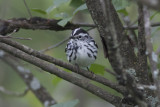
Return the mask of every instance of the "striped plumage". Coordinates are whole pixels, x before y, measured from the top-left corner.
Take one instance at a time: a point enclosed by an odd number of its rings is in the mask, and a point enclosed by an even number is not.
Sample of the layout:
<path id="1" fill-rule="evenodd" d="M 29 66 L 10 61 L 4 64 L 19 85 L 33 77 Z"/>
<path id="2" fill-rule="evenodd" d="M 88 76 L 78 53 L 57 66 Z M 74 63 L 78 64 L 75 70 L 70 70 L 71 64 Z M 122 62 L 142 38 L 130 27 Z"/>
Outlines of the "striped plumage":
<path id="1" fill-rule="evenodd" d="M 92 37 L 90 36 L 89 35 L 86 31 L 80 28 L 78 28 L 73 30 L 70 38 L 71 38 L 67 44 L 65 51 L 67 56 L 68 61 L 72 63 L 72 64 L 76 64 L 80 67 L 82 68 L 87 67 L 89 67 L 95 60 L 97 56 L 98 49 L 97 45 Z"/>

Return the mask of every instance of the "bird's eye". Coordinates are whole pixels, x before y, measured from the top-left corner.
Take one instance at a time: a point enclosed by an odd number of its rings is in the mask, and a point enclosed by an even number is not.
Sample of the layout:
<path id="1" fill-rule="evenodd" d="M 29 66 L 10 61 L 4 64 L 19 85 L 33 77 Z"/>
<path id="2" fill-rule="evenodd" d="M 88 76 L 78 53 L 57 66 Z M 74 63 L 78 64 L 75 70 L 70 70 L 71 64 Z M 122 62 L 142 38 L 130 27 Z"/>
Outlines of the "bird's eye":
<path id="1" fill-rule="evenodd" d="M 78 37 L 79 39 L 83 37 L 81 36 Z"/>

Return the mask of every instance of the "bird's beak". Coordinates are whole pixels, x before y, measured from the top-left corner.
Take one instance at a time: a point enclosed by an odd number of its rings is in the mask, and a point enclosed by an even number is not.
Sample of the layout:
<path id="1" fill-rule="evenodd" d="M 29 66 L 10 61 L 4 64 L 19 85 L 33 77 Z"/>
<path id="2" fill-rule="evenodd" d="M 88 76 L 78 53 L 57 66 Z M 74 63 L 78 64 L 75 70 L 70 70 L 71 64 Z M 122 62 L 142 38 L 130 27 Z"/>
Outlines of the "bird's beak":
<path id="1" fill-rule="evenodd" d="M 73 39 L 76 38 L 72 36 L 68 39 Z"/>

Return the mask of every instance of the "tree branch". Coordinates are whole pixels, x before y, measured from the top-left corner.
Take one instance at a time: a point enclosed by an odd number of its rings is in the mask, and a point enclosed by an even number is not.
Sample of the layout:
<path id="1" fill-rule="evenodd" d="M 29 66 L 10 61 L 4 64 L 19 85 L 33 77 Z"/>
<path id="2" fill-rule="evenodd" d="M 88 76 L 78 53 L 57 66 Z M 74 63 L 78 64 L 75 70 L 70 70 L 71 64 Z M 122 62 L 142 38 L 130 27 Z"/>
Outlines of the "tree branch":
<path id="1" fill-rule="evenodd" d="M 43 70 L 55 75 L 68 81 L 83 88 L 87 90 L 93 94 L 96 95 L 105 100 L 116 106 L 118 106 L 121 101 L 121 98 L 120 97 L 114 96 L 100 88 L 86 81 L 76 77 L 58 68 L 54 65 L 46 62 L 40 59 L 33 56 L 27 54 L 17 49 L 3 43 L 0 43 L 0 48 L 5 51 L 8 52 L 13 55 L 30 63 L 36 66 L 41 68 Z"/>
<path id="2" fill-rule="evenodd" d="M 0 41 L 7 44 L 12 46 L 18 49 L 22 50 L 22 51 L 34 56 L 46 61 L 57 65 L 63 67 L 81 75 L 93 80 L 105 85 L 110 87 L 123 94 L 126 93 L 126 89 L 122 86 L 121 86 L 116 83 L 114 83 L 101 76 L 97 75 L 82 69 L 79 70 L 79 72 L 77 72 L 77 67 L 72 65 L 73 64 L 66 63 L 62 61 L 49 56 L 41 53 L 28 47 L 24 45 L 22 45 L 18 43 L 8 39 L 4 38 L 0 38 Z"/>
<path id="3" fill-rule="evenodd" d="M 111 1 L 109 0 L 103 0 L 102 5 L 103 11 L 105 12 L 103 12 L 106 19 L 106 23 L 108 23 L 104 29 L 105 29 L 105 32 L 110 32 L 111 35 L 107 35 L 107 41 L 109 44 L 108 49 L 112 51 L 110 52 L 115 52 L 111 54 L 114 59 L 114 64 L 112 64 L 112 66 L 115 70 L 116 73 L 120 76 L 121 76 L 120 80 L 121 78 L 125 83 L 128 90 L 135 100 L 139 105 L 143 105 L 144 107 L 145 103 L 140 99 L 138 92 L 140 91 L 138 91 L 136 86 L 134 85 L 136 84 L 134 79 L 129 73 L 128 69 L 125 69 L 125 61 L 123 57 L 120 53 L 120 48 L 117 48 L 117 45 L 119 45 L 117 32 L 119 31 L 117 30 L 116 29 L 115 25 L 112 19 L 111 8 L 112 8 Z"/>
<path id="4" fill-rule="evenodd" d="M 146 44 L 146 52 L 144 52 L 148 54 L 146 55 L 148 55 L 150 64 L 152 76 L 154 80 L 154 82 L 156 86 L 157 90 L 156 89 L 157 95 L 160 101 L 160 82 L 159 78 L 160 80 L 160 75 L 158 67 L 157 68 L 158 62 L 158 58 L 157 54 L 153 51 L 153 46 L 151 40 L 152 39 L 151 36 L 150 20 L 150 14 L 147 6 L 143 6 L 143 10 L 144 16 L 142 17 L 144 21 L 144 25 L 143 25 L 144 27 L 144 31 L 146 43 L 145 46 Z"/>
<path id="5" fill-rule="evenodd" d="M 8 20 L 4 20 L 0 19 L 0 33 L 1 35 L 5 35 L 14 31 L 15 30 L 17 30 L 17 32 L 20 28 L 25 29 L 29 29 L 36 30 L 34 29 L 49 30 L 53 30 L 58 31 L 67 30 L 74 29 L 78 27 L 82 26 L 84 25 L 79 25 L 77 24 L 75 25 L 69 22 L 66 24 L 67 25 L 63 27 L 57 24 L 60 20 L 51 19 L 47 19 L 39 17 L 31 17 L 30 19 L 22 18 L 15 18 Z M 84 26 L 86 26 L 85 24 Z"/>
<path id="6" fill-rule="evenodd" d="M 139 77 L 139 83 L 142 84 L 146 84 L 146 85 L 150 84 L 149 80 L 148 71 L 147 62 L 146 47 L 145 34 L 145 30 L 144 25 L 145 23 L 143 18 L 145 14 L 144 15 L 143 8 L 143 7 L 140 3 L 139 5 L 139 11 L 138 9 L 139 13 L 138 24 L 139 25 L 138 32 L 138 61 L 137 61 L 139 64 L 138 71 L 140 72 L 137 72 L 137 76 Z"/>
<path id="7" fill-rule="evenodd" d="M 38 79 L 34 77 L 32 73 L 31 73 L 29 69 L 22 68 L 24 67 L 17 62 L 18 61 L 13 60 L 13 56 L 9 55 L 10 54 L 5 53 L 3 57 L 1 57 L 1 59 L 13 68 L 19 75 L 25 83 L 27 86 L 34 94 L 40 101 L 45 107 L 47 107 L 53 105 L 57 103 L 47 91 L 40 83 Z M 15 60 L 15 57 L 14 58 Z"/>
<path id="8" fill-rule="evenodd" d="M 112 66 L 117 74 L 120 75 L 121 75 L 123 70 L 122 71 L 123 67 L 122 60 L 123 60 L 121 55 L 120 53 L 120 49 L 116 47 L 120 44 L 118 44 L 118 40 L 117 37 L 118 37 L 116 32 L 114 23 L 112 22 L 112 18 L 110 13 L 111 9 L 111 6 L 110 1 L 106 1 L 102 0 L 103 2 L 101 4 L 103 9 L 104 17 L 106 17 L 106 18 L 105 22 L 108 23 L 104 29 L 106 33 L 107 32 L 108 32 L 112 35 L 108 36 L 110 35 L 107 35 L 107 43 L 109 44 L 108 48 L 109 46 L 108 50 L 109 48 L 109 54 L 112 54 L 112 58 L 114 58 L 114 62 L 113 62 Z M 114 51 L 114 55 L 113 53 Z"/>
<path id="9" fill-rule="evenodd" d="M 30 29 L 34 30 L 38 29 L 45 30 L 49 30 L 60 31 L 74 29 L 78 27 L 90 27 L 94 28 L 98 25 L 92 24 L 79 23 L 74 23 L 76 24 L 68 22 L 66 25 L 66 26 L 63 27 L 57 24 L 60 20 L 51 19 L 47 19 L 39 17 L 31 17 L 30 19 L 24 18 L 15 18 L 7 20 L 4 20 L 0 19 L 0 33 L 1 35 L 5 35 L 10 33 L 14 31 L 14 30 L 18 31 L 20 29 Z M 129 29 L 135 30 L 138 29 L 138 26 L 134 25 L 135 26 L 128 26 L 130 27 L 124 26 L 124 29 L 128 30 Z M 160 26 L 160 23 L 158 22 L 156 23 L 151 24 L 152 27 Z"/>
<path id="10" fill-rule="evenodd" d="M 141 3 L 146 5 L 150 8 L 157 10 L 160 10 L 160 0 L 137 0 L 137 2 L 141 2 Z"/>
<path id="11" fill-rule="evenodd" d="M 132 71 L 136 73 L 139 72 L 139 66 L 137 62 L 137 59 L 135 55 L 134 50 L 132 46 L 127 39 L 128 38 L 123 39 L 123 37 L 127 37 L 125 33 L 124 29 L 120 20 L 110 0 L 105 1 L 103 0 L 99 1 L 95 0 L 86 0 L 86 3 L 89 10 L 94 21 L 97 26 L 102 39 L 104 40 L 106 44 L 108 49 L 109 58 L 108 58 L 115 72 L 118 74 L 120 83 L 126 84 L 127 89 L 131 95 L 132 95 L 136 102 L 140 105 L 146 106 L 146 103 L 144 99 L 143 101 L 143 93 L 138 89 L 137 88 L 136 83 L 134 77 L 130 74 L 128 74 Z M 103 10 L 107 10 L 105 11 L 103 13 Z"/>
<path id="12" fill-rule="evenodd" d="M 91 15 L 93 20 L 97 27 L 100 34 L 101 39 L 104 47 L 104 51 L 108 50 L 108 58 L 112 66 L 115 66 L 113 67 L 114 71 L 116 66 L 117 68 L 117 64 L 114 56 L 112 55 L 115 55 L 115 49 L 112 49 L 113 45 L 112 40 L 111 42 L 108 38 L 113 36 L 109 31 L 105 31 L 104 28 L 108 27 L 108 23 L 106 21 L 106 17 L 104 15 L 102 8 L 102 3 L 98 0 L 86 0 L 86 3 L 89 11 Z M 132 68 L 134 69 L 136 65 L 135 64 L 134 62 L 136 62 L 136 57 L 133 50 L 134 50 L 130 43 L 128 41 L 126 37 L 126 34 L 124 34 L 124 29 L 122 24 L 114 7 L 113 8 L 113 4 L 110 5 L 111 9 L 110 13 L 113 24 L 114 22 L 115 29 L 119 29 L 115 31 L 118 39 L 118 45 L 121 44 L 119 48 L 120 48 L 120 53 L 122 57 L 122 58 L 126 61 L 122 62 L 125 68 L 123 69 Z M 122 38 L 125 37 L 125 38 L 123 41 Z M 117 70 L 117 72 L 121 72 L 119 71 Z M 100 16 L 102 17 L 99 17 Z"/>

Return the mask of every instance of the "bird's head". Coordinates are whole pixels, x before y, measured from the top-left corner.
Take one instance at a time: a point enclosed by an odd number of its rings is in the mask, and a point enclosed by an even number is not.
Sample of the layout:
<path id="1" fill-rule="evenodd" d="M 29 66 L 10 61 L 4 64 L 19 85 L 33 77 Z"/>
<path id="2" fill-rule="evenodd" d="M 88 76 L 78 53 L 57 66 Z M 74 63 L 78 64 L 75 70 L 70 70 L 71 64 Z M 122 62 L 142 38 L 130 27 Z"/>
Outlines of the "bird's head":
<path id="1" fill-rule="evenodd" d="M 77 28 L 73 30 L 71 34 L 70 39 L 83 41 L 87 41 L 91 39 L 91 38 L 87 32 L 83 29 L 79 28 Z"/>

